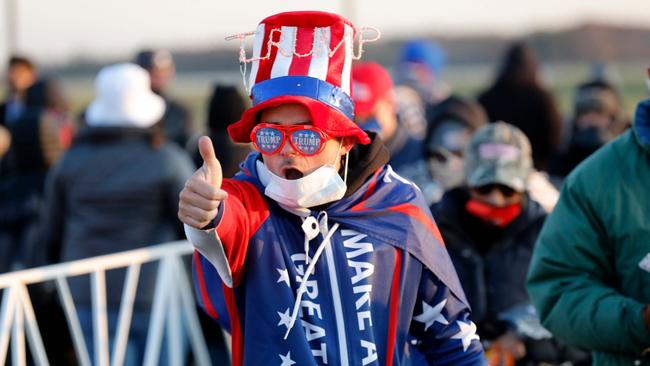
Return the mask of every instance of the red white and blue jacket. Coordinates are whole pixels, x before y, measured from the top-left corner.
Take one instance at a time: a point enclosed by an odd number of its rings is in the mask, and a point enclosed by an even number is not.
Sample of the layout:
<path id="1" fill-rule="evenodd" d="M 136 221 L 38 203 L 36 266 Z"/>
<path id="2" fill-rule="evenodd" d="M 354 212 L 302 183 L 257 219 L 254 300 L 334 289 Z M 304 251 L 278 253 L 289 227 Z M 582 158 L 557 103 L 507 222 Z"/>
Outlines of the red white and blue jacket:
<path id="1" fill-rule="evenodd" d="M 193 260 L 195 288 L 200 306 L 232 333 L 232 365 L 394 365 L 417 364 L 442 365 L 485 365 L 483 351 L 470 316 L 469 307 L 436 225 L 417 187 L 394 173 L 389 165 L 382 166 L 355 192 L 319 211 L 309 213 L 315 220 L 292 214 L 264 195 L 264 188 L 256 173 L 257 154 L 250 154 L 236 178 L 223 180 L 222 188 L 230 194 L 222 204 L 213 230 L 203 232 L 213 240 L 209 245 L 187 233 L 197 250 Z M 305 220 L 319 226 L 317 235 L 308 242 L 308 257 L 305 251 Z M 307 282 L 296 306 L 297 292 L 304 278 Z M 316 261 L 314 269 L 309 276 L 305 276 L 308 262 Z M 293 327 L 291 321 L 294 304 L 299 311 Z M 331 236 L 329 244 L 321 245 L 325 236 Z"/>

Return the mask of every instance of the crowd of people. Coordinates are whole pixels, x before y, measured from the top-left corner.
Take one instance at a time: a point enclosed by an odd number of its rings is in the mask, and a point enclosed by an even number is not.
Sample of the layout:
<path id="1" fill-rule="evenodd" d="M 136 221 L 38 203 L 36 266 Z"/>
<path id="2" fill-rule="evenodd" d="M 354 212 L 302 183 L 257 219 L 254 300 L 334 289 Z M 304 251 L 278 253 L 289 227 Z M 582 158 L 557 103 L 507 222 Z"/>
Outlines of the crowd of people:
<path id="1" fill-rule="evenodd" d="M 354 54 L 354 24 L 335 14 L 320 12 L 291 12 L 272 15 L 259 23 L 252 59 L 241 53 L 239 63 L 252 63 L 248 89 L 217 83 L 206 105 L 207 121 L 193 121 L 189 108 L 170 97 L 176 70 L 169 50 L 143 50 L 129 62 L 104 66 L 96 76 L 94 98 L 75 120 L 55 79 L 41 77 L 34 62 L 16 55 L 8 61 L 6 99 L 0 106 L 0 273 L 113 253 L 187 238 L 196 249 L 192 262 L 197 305 L 215 364 L 253 365 L 340 364 L 543 366 L 547 365 L 650 365 L 650 251 L 648 219 L 650 170 L 650 103 L 642 100 L 633 119 L 627 117 L 618 85 L 600 75 L 576 86 L 572 113 L 563 117 L 553 94 L 541 80 L 534 48 L 520 40 L 507 48 L 492 84 L 474 95 L 459 95 L 444 81 L 445 53 L 439 44 L 425 40 L 405 41 L 396 65 L 389 68 Z M 142 365 L 155 281 L 155 268 L 144 267 L 139 282 L 125 364 Z M 87 346 L 93 354 L 91 297 L 88 277 L 69 280 Z M 125 272 L 107 273 L 109 334 L 115 333 Z M 49 353 L 71 346 L 51 333 L 56 321 L 39 318 Z M 35 307 L 58 307 L 57 299 L 44 288 L 34 290 Z M 227 356 L 220 327 L 232 335 L 231 356 Z M 290 31 L 294 45 L 272 41 Z M 57 358 L 61 364 L 76 362 L 71 352 Z"/>

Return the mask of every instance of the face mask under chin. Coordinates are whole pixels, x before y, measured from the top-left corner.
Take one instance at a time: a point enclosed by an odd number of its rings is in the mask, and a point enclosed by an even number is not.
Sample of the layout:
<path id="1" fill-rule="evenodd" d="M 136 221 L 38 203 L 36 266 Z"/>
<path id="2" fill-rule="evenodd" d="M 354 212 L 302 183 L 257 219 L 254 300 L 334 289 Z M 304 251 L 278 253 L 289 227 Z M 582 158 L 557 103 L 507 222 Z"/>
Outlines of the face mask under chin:
<path id="1" fill-rule="evenodd" d="M 332 163 L 323 165 L 312 172 L 297 179 L 286 179 L 275 174 L 269 170 L 263 162 L 257 161 L 257 168 L 260 179 L 265 188 L 265 195 L 266 195 L 283 206 L 290 209 L 306 209 L 335 201 L 341 199 L 345 195 L 347 188 L 346 183 L 341 177 L 335 167 L 336 160 Z M 342 145 L 341 143 L 335 159 L 339 158 Z M 346 173 L 347 173 L 347 165 L 345 167 Z M 347 164 L 347 155 L 345 159 Z"/>

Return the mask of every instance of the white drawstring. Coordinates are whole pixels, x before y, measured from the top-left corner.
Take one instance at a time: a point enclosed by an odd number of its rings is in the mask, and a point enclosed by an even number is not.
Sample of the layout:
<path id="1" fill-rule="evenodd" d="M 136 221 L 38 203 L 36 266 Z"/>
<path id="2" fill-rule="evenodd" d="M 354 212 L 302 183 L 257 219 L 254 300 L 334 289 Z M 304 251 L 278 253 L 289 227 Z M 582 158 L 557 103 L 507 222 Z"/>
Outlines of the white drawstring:
<path id="1" fill-rule="evenodd" d="M 344 179 L 344 184 L 345 182 L 347 186 L 348 165 L 349 157 L 349 151 L 348 151 L 345 156 L 345 162 Z"/>
<path id="2" fill-rule="evenodd" d="M 318 229 L 315 227 L 316 219 L 312 216 L 307 217 L 302 224 L 302 228 L 305 234 L 305 242 L 306 262 L 309 262 L 309 263 L 305 273 L 301 279 L 301 283 L 296 294 L 296 299 L 293 308 L 290 321 L 287 328 L 284 338 L 286 340 L 297 319 L 299 309 L 302 296 L 306 290 L 307 282 L 318 260 L 325 248 L 329 243 L 331 238 L 339 226 L 338 222 L 334 224 L 331 231 L 328 228 L 328 220 L 327 213 L 323 211 L 319 215 Z M 309 240 L 310 240 L 317 236 L 319 231 L 324 238 L 314 255 L 313 261 L 309 261 L 308 251 L 309 247 Z"/>
<path id="3" fill-rule="evenodd" d="M 317 236 L 319 232 L 318 222 L 313 216 L 303 217 L 303 223 L 301 227 L 304 233 L 304 250 L 306 259 L 305 260 L 307 265 L 310 261 L 309 256 L 309 242 Z"/>
<path id="4" fill-rule="evenodd" d="M 305 262 L 308 265 L 310 263 L 309 250 L 309 244 L 310 240 L 308 239 L 306 235 L 305 234 L 304 243 Z"/>

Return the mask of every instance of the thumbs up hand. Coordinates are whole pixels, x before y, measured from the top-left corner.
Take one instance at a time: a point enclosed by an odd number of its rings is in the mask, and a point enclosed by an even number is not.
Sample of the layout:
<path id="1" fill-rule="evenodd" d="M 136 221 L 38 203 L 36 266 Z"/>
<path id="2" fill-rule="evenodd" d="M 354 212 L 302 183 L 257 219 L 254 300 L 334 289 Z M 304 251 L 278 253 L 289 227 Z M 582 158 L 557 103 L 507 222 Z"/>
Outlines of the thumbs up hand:
<path id="1" fill-rule="evenodd" d="M 200 154 L 203 159 L 203 165 L 189 178 L 179 196 L 179 208 L 178 217 L 184 223 L 192 227 L 200 229 L 206 226 L 216 217 L 220 203 L 227 198 L 227 193 L 221 189 L 222 177 L 221 165 L 216 157 L 212 143 L 209 137 L 204 136 L 199 139 L 198 145 Z"/>
<path id="2" fill-rule="evenodd" d="M 199 170 L 203 175 L 205 181 L 214 187 L 219 188 L 221 187 L 222 179 L 222 173 L 221 166 L 217 158 L 210 138 L 206 136 L 199 138 L 198 146 L 200 154 L 204 162 L 202 166 Z"/>

